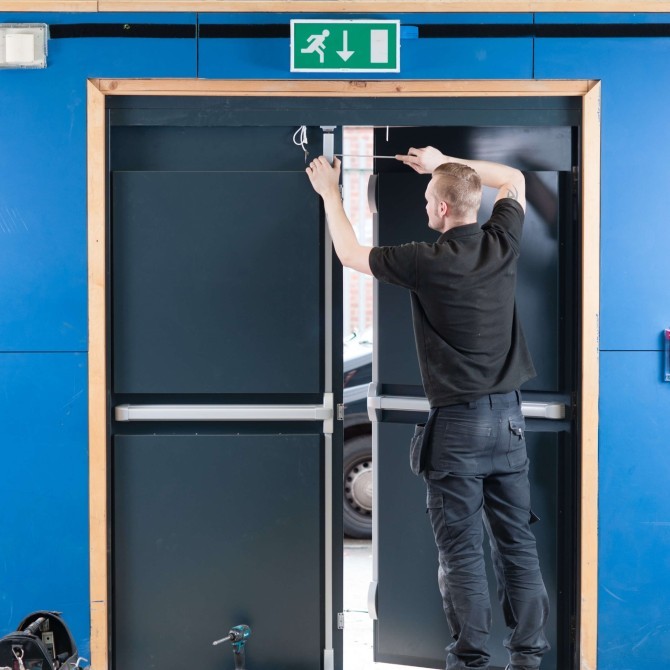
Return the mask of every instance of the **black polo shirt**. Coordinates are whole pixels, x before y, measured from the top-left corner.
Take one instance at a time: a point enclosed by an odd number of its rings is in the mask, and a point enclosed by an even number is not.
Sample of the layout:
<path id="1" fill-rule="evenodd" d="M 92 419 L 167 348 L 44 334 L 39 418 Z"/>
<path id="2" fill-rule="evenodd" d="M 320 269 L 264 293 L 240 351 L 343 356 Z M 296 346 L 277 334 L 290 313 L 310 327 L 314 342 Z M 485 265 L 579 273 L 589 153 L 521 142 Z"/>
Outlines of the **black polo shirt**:
<path id="1" fill-rule="evenodd" d="M 490 393 L 503 393 L 517 389 L 536 373 L 524 338 L 515 303 L 517 267 L 524 216 L 523 209 L 516 200 L 504 198 L 496 202 L 490 219 L 481 227 L 476 223 L 459 226 L 443 233 L 435 243 L 413 243 L 389 247 L 373 247 L 369 260 L 372 273 L 378 280 L 410 288 L 415 337 L 424 388 L 431 407 L 451 405 L 470 401 Z"/>

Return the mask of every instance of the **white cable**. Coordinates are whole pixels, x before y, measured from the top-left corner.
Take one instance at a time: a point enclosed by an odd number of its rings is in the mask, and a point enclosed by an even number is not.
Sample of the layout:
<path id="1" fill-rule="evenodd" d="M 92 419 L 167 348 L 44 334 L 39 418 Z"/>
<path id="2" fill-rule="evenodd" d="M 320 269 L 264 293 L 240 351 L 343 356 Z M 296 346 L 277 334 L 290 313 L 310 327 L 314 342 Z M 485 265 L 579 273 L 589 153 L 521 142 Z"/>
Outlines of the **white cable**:
<path id="1" fill-rule="evenodd" d="M 308 151 L 305 145 L 307 145 L 308 141 L 307 136 L 307 128 L 305 125 L 301 125 L 296 131 L 293 136 L 293 143 L 301 148 L 305 154 L 308 154 Z"/>

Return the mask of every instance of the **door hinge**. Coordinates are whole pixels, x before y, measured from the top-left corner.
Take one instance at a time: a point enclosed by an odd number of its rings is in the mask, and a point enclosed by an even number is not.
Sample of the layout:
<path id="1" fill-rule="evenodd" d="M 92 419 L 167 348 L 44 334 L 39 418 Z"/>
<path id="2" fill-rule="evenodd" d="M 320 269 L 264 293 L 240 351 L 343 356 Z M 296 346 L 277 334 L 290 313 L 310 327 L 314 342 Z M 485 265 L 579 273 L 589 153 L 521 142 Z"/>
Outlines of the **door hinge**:
<path id="1" fill-rule="evenodd" d="M 337 406 L 337 420 L 342 421 L 344 420 L 344 417 L 345 407 L 343 403 L 339 403 Z"/>
<path id="2" fill-rule="evenodd" d="M 344 628 L 344 614 L 345 613 L 341 612 L 337 614 L 337 626 L 339 630 L 343 630 Z"/>

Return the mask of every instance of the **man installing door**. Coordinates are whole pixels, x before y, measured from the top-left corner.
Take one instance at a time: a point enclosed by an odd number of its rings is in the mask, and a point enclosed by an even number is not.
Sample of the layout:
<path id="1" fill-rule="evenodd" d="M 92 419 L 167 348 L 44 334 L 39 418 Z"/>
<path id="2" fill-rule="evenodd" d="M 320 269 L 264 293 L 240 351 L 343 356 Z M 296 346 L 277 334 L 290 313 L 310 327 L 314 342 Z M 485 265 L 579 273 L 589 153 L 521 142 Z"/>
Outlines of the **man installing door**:
<path id="1" fill-rule="evenodd" d="M 521 410 L 520 386 L 535 374 L 515 307 L 516 272 L 525 210 L 525 179 L 520 171 L 502 164 L 449 157 L 430 146 L 395 157 L 420 174 L 433 174 L 425 193 L 428 226 L 441 234 L 435 243 L 411 243 L 390 247 L 369 247 L 360 245 L 343 208 L 339 190 L 340 161 L 336 159 L 332 167 L 323 155 L 312 161 L 306 171 L 315 191 L 322 197 L 335 250 L 343 265 L 410 290 L 415 337 L 423 384 L 431 409 L 425 430 L 413 440 L 412 469 L 423 474 L 427 487 L 427 505 L 439 554 L 438 580 L 446 616 L 455 641 L 447 646 L 446 670 L 486 669 L 489 665 L 488 641 L 491 611 L 483 554 L 483 522 L 490 539 L 500 601 L 510 633 L 505 642 L 510 654 L 509 670 L 537 669 L 549 646 L 544 633 L 549 601 L 539 568 L 535 539 L 530 529 L 531 515 L 524 419 Z M 476 222 L 483 185 L 499 189 L 490 219 L 480 228 Z"/>

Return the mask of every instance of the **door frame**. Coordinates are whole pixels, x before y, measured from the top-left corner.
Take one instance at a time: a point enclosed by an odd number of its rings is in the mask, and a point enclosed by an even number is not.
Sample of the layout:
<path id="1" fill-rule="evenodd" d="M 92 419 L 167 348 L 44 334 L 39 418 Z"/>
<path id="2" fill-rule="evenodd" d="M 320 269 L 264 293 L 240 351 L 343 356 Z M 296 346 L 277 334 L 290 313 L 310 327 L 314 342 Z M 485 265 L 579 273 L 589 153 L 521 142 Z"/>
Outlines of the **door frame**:
<path id="1" fill-rule="evenodd" d="M 600 264 L 600 127 L 601 84 L 593 80 L 519 80 L 351 81 L 144 79 L 89 79 L 87 85 L 88 301 L 89 329 L 88 379 L 89 383 L 89 503 L 91 642 L 92 666 L 99 670 L 109 669 L 110 559 L 111 546 L 109 516 L 107 417 L 107 307 L 106 303 L 107 253 L 107 147 L 108 129 L 105 98 L 109 95 L 304 97 L 478 97 L 582 97 L 581 187 L 582 201 L 581 317 L 580 442 L 579 536 L 578 649 L 580 670 L 595 670 L 597 661 L 598 515 L 598 431 Z"/>

